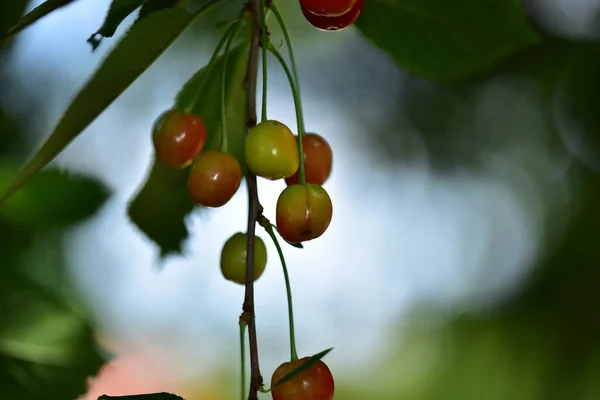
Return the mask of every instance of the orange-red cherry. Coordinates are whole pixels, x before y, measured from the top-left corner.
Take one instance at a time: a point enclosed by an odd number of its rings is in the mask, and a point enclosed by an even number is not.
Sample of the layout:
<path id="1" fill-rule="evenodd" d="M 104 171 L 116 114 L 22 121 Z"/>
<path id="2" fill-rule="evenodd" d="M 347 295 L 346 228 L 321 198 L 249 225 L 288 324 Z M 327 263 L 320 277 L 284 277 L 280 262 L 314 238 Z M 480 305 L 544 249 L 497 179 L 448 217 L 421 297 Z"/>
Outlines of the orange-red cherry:
<path id="1" fill-rule="evenodd" d="M 344 15 L 352 9 L 358 1 L 356 0 L 300 0 L 301 7 L 314 15 L 334 17 Z"/>
<path id="2" fill-rule="evenodd" d="M 329 369 L 325 363 L 320 360 L 313 366 L 308 369 L 301 372 L 288 381 L 283 383 L 279 386 L 275 387 L 278 381 L 286 375 L 309 360 L 309 356 L 293 362 L 287 362 L 280 365 L 275 371 L 271 379 L 272 395 L 273 400 L 332 400 L 334 395 L 334 379 Z"/>
<path id="3" fill-rule="evenodd" d="M 306 182 L 311 184 L 322 185 L 326 182 L 330 175 L 332 168 L 332 158 L 333 156 L 331 147 L 325 139 L 319 135 L 314 133 L 308 133 L 303 136 L 303 156 Z M 285 179 L 287 186 L 299 183 L 299 170 L 292 176 Z"/>
<path id="4" fill-rule="evenodd" d="M 327 192 L 321 186 L 307 183 L 303 185 L 300 184 L 288 186 L 279 196 L 276 207 L 276 225 L 279 232 L 283 238 L 289 242 L 298 243 L 311 240 L 320 237 L 327 229 L 331 221 L 333 209 L 331 200 Z"/>
<path id="5" fill-rule="evenodd" d="M 206 128 L 201 118 L 193 114 L 183 112 L 176 110 L 168 110 L 159 116 L 153 126 L 152 139 L 157 160 L 165 166 L 173 168 L 183 168 L 189 166 L 204 146 L 206 138 Z"/>
<path id="6" fill-rule="evenodd" d="M 335 31 L 342 30 L 354 24 L 360 15 L 364 5 L 364 0 L 357 0 L 353 7 L 345 14 L 338 16 L 330 16 L 316 15 L 306 8 L 301 6 L 302 13 L 308 22 L 319 30 L 330 31 Z"/>
<path id="7" fill-rule="evenodd" d="M 215 150 L 206 150 L 198 155 L 192 166 L 189 177 L 188 188 L 192 199 L 198 203 L 207 207 L 220 207 L 226 204 L 233 196 L 237 191 L 240 185 L 242 177 L 242 171 L 239 163 L 233 155 Z"/>

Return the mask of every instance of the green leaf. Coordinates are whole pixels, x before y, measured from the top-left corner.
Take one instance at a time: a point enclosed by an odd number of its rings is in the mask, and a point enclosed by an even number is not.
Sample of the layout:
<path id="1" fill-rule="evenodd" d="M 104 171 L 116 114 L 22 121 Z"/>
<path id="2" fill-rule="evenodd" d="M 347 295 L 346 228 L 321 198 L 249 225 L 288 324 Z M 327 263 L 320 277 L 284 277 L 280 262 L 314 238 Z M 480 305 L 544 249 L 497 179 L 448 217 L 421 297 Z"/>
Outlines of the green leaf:
<path id="1" fill-rule="evenodd" d="M 144 186 L 131 203 L 128 210 L 129 216 L 139 229 L 160 247 L 162 257 L 172 253 L 180 253 L 183 241 L 187 238 L 188 232 L 184 219 L 197 206 L 190 197 L 188 190 L 188 180 L 189 168 L 181 169 L 168 169 L 155 161 L 150 174 Z M 219 115 L 220 81 L 223 60 L 220 56 L 207 77 L 207 67 L 202 68 L 186 83 L 176 98 L 175 107 L 181 109 L 193 103 L 194 99 L 199 95 L 199 99 L 192 111 L 202 118 L 207 128 L 207 137 L 205 149 L 217 149 L 220 143 L 220 119 Z M 245 169 L 244 152 L 244 142 L 246 131 L 246 92 L 244 84 L 248 54 L 246 38 L 244 43 L 232 50 L 228 58 L 226 101 L 228 128 L 228 150 L 240 161 L 240 165 Z"/>
<path id="2" fill-rule="evenodd" d="M 0 205 L 14 192 L 27 182 L 30 178 L 56 156 L 92 122 L 144 72 L 183 32 L 195 19 L 193 14 L 181 9 L 170 9 L 155 13 L 134 26 L 107 57 L 99 68 L 74 99 L 50 136 L 34 156 L 19 173 L 13 182 L 0 198 Z"/>
<path id="3" fill-rule="evenodd" d="M 155 12 L 166 9 L 176 7 L 180 2 L 180 0 L 147 0 L 140 11 L 138 18 L 140 20 Z"/>
<path id="4" fill-rule="evenodd" d="M 1 42 L 18 33 L 47 15 L 54 11 L 71 3 L 76 0 L 48 0 L 34 9 L 29 13 L 24 16 L 4 34 L 0 38 L 0 42 Z"/>
<path id="5" fill-rule="evenodd" d="M 317 364 L 319 360 L 320 360 L 330 352 L 334 348 L 330 348 L 314 355 L 310 357 L 307 361 L 303 363 L 280 379 L 273 387 L 277 387 L 281 385 L 290 380 L 302 372 L 307 370 Z"/>
<path id="6" fill-rule="evenodd" d="M 367 38 L 390 55 L 400 66 L 413 74 L 432 79 L 449 80 L 465 77 L 488 67 L 519 49 L 539 43 L 541 39 L 540 35 L 530 26 L 518 0 L 464 0 L 460 2 L 449 0 L 368 0 L 356 25 Z"/>
<path id="7" fill-rule="evenodd" d="M 103 38 L 112 37 L 115 33 L 121 23 L 132 13 L 148 0 L 113 0 L 102 25 L 95 33 L 91 35 L 88 41 L 91 45 L 94 51 L 100 44 Z"/>
<path id="8" fill-rule="evenodd" d="M 97 351 L 92 328 L 83 316 L 75 312 L 72 307 L 24 276 L 17 268 L 3 270 L 0 283 L 0 310 L 3 316 L 0 326 L 0 380 L 2 384 L 2 393 L 4 398 L 48 398 L 46 393 L 52 393 L 53 398 L 75 398 L 85 391 L 85 379 L 96 374 L 103 362 Z"/>
<path id="9" fill-rule="evenodd" d="M 32 178 L 29 185 L 6 201 L 0 211 L 0 219 L 19 227 L 40 230 L 65 227 L 93 215 L 107 199 L 109 194 L 108 189 L 94 180 L 75 174 L 71 174 L 55 169 L 49 169 L 41 172 Z M 0 190 L 6 187 L 18 169 L 13 164 L 0 163 Z"/>
<path id="10" fill-rule="evenodd" d="M 164 393 L 146 394 L 137 395 L 121 396 L 110 396 L 104 395 L 99 397 L 98 400 L 185 400 L 181 397 L 176 395 L 163 392 Z"/>
<path id="11" fill-rule="evenodd" d="M 189 168 L 181 169 L 174 169 L 166 167 L 155 161 L 149 176 L 143 188 L 129 205 L 128 212 L 130 218 L 145 235 L 159 245 L 162 257 L 172 253 L 180 253 L 182 249 L 182 242 L 189 235 L 184 219 L 194 208 L 196 204 L 191 198 L 187 189 Z"/>

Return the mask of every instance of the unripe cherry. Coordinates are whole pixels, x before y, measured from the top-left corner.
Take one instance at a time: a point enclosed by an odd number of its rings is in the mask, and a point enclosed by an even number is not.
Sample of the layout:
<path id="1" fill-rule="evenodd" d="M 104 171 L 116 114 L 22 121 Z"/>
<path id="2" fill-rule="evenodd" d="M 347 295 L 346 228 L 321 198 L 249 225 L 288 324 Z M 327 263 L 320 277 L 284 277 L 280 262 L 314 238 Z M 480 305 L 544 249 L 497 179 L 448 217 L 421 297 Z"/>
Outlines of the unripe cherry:
<path id="1" fill-rule="evenodd" d="M 301 7 L 314 15 L 333 17 L 344 15 L 352 9 L 358 0 L 300 0 Z"/>
<path id="2" fill-rule="evenodd" d="M 300 366 L 305 362 L 309 360 L 309 356 L 293 362 L 287 362 L 280 365 L 275 371 L 271 379 L 272 395 L 273 400 L 332 400 L 334 395 L 334 382 L 332 374 L 326 364 L 320 360 L 313 366 L 301 372 L 288 381 L 283 383 L 279 387 L 274 387 L 280 379 Z"/>
<path id="3" fill-rule="evenodd" d="M 288 186 L 279 196 L 276 207 L 276 225 L 279 232 L 283 238 L 289 242 L 298 243 L 311 240 L 320 237 L 326 230 L 331 222 L 333 209 L 331 200 L 327 192 L 321 186 L 307 183 L 303 185 L 299 184 Z"/>
<path id="4" fill-rule="evenodd" d="M 160 115 L 153 125 L 152 134 L 152 138 L 156 157 L 159 162 L 168 167 L 175 168 L 183 168 L 189 166 L 192 162 L 195 156 L 201 151 L 204 146 L 206 138 L 206 128 L 201 118 L 193 114 L 183 112 L 176 110 L 169 110 Z"/>
<path id="5" fill-rule="evenodd" d="M 250 170 L 258 176 L 272 180 L 286 178 L 294 174 L 298 168 L 299 162 L 298 146 L 295 137 L 289 128 L 284 124 L 280 122 L 272 120 L 268 120 L 258 124 L 252 128 L 246 138 L 245 147 L 246 162 Z"/>
<path id="6" fill-rule="evenodd" d="M 326 140 L 318 134 L 312 133 L 308 133 L 303 136 L 303 148 L 305 176 L 306 182 L 311 184 L 322 185 L 326 182 L 330 175 L 332 168 L 332 149 Z M 299 183 L 299 170 L 292 176 L 285 179 L 287 186 Z"/>
<path id="7" fill-rule="evenodd" d="M 239 232 L 229 238 L 224 245 L 222 249 L 220 263 L 221 271 L 225 279 L 240 284 L 245 284 L 247 252 L 247 234 Z M 255 236 L 254 245 L 254 266 L 253 273 L 254 281 L 260 278 L 265 269 L 267 261 L 267 252 L 265 244 L 260 237 Z"/>
<path id="8" fill-rule="evenodd" d="M 198 203 L 207 207 L 220 207 L 227 203 L 237 191 L 240 185 L 242 177 L 242 171 L 239 163 L 233 155 L 215 150 L 206 150 L 198 155 L 192 166 L 189 177 L 188 188 L 192 199 Z"/>
<path id="9" fill-rule="evenodd" d="M 344 14 L 339 16 L 326 16 L 316 15 L 305 8 L 301 7 L 302 12 L 306 20 L 312 25 L 318 29 L 326 31 L 337 31 L 342 30 L 354 24 L 360 15 L 364 5 L 364 0 L 357 0 L 356 4 L 353 6 L 351 10 Z"/>

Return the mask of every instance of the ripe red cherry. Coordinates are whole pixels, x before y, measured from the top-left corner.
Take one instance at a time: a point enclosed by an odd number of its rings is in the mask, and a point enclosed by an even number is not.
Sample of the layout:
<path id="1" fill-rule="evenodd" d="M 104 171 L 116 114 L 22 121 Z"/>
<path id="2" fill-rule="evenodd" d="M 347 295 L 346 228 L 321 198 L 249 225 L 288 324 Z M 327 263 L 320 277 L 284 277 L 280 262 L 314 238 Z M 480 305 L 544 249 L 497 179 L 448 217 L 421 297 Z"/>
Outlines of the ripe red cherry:
<path id="1" fill-rule="evenodd" d="M 301 7 L 314 15 L 332 17 L 344 15 L 352 9 L 357 2 L 357 0 L 300 0 Z"/>
<path id="2" fill-rule="evenodd" d="M 164 165 L 173 168 L 181 168 L 189 166 L 192 162 L 194 158 L 202 149 L 205 143 L 206 137 L 206 129 L 202 120 L 196 115 L 175 110 L 168 110 L 159 117 L 154 124 L 152 133 L 153 143 L 157 160 Z"/>
<path id="3" fill-rule="evenodd" d="M 304 16 L 309 23 L 318 29 L 326 31 L 335 31 L 342 30 L 352 25 L 359 17 L 364 6 L 364 0 L 357 0 L 356 4 L 345 14 L 338 16 L 326 16 L 316 15 L 304 7 L 300 7 Z"/>
<path id="4" fill-rule="evenodd" d="M 326 364 L 320 360 L 313 366 L 308 369 L 301 372 L 288 381 L 275 388 L 276 383 L 287 374 L 291 372 L 309 359 L 309 356 L 294 362 L 287 362 L 280 365 L 275 371 L 271 379 L 272 395 L 273 400 L 332 400 L 334 395 L 334 382 L 332 374 Z"/>
<path id="5" fill-rule="evenodd" d="M 308 133 L 303 136 L 303 147 L 305 175 L 305 179 L 307 183 L 319 185 L 323 185 L 327 180 L 330 175 L 332 168 L 332 151 L 327 141 L 319 135 L 314 133 Z M 285 179 L 287 186 L 297 184 L 299 180 L 299 170 L 292 176 Z"/>
<path id="6" fill-rule="evenodd" d="M 278 199 L 276 207 L 276 225 L 279 232 L 282 237 L 289 242 L 298 243 L 311 240 L 320 237 L 326 230 L 331 222 L 333 209 L 331 200 L 327 192 L 321 186 L 312 184 L 299 184 L 289 186 L 281 193 Z"/>
<path id="7" fill-rule="evenodd" d="M 233 155 L 215 150 L 208 150 L 199 154 L 193 165 L 189 176 L 188 187 L 192 199 L 198 203 L 207 207 L 220 207 L 227 203 L 237 191 L 240 185 L 242 177 L 242 171 L 239 163 Z"/>

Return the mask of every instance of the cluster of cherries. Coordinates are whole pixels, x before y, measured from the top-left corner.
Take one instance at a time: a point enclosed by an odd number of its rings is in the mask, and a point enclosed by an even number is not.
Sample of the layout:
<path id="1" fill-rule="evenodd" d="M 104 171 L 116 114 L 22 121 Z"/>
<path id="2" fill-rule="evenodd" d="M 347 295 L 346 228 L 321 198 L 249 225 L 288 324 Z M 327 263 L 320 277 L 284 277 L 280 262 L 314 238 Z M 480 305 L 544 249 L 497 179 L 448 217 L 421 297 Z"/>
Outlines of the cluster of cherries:
<path id="1" fill-rule="evenodd" d="M 310 24 L 319 29 L 332 31 L 344 29 L 352 25 L 358 18 L 364 6 L 364 0 L 300 0 L 300 4 L 303 15 Z"/>
<path id="2" fill-rule="evenodd" d="M 290 243 L 300 243 L 320 237 L 329 226 L 333 211 L 331 199 L 322 186 L 329 178 L 332 168 L 332 149 L 324 138 L 314 133 L 303 134 L 302 146 L 305 182 L 300 183 L 300 151 L 299 140 L 285 124 L 272 120 L 266 120 L 252 128 L 246 137 L 245 156 L 248 169 L 257 176 L 272 180 L 284 179 L 287 186 L 279 196 L 276 207 L 276 227 L 282 237 Z M 194 114 L 171 109 L 165 112 L 156 121 L 153 128 L 153 143 L 157 160 L 165 166 L 173 168 L 185 168 L 191 165 L 188 183 L 189 192 L 192 199 L 203 206 L 216 208 L 225 205 L 239 189 L 242 177 L 242 170 L 237 159 L 229 153 L 217 150 L 203 150 L 206 139 L 206 128 L 201 118 Z M 274 387 L 279 380 L 309 359 L 305 358 L 284 363 L 277 368 L 272 377 L 272 396 L 274 400 L 332 400 L 334 391 L 333 377 L 327 365 L 321 361 L 279 386 Z M 222 248 L 220 264 L 222 274 L 226 279 L 239 284 L 245 284 L 247 248 L 247 235 L 239 231 L 228 239 Z M 266 244 L 257 235 L 254 242 L 254 280 L 258 279 L 265 270 L 267 259 Z"/>

